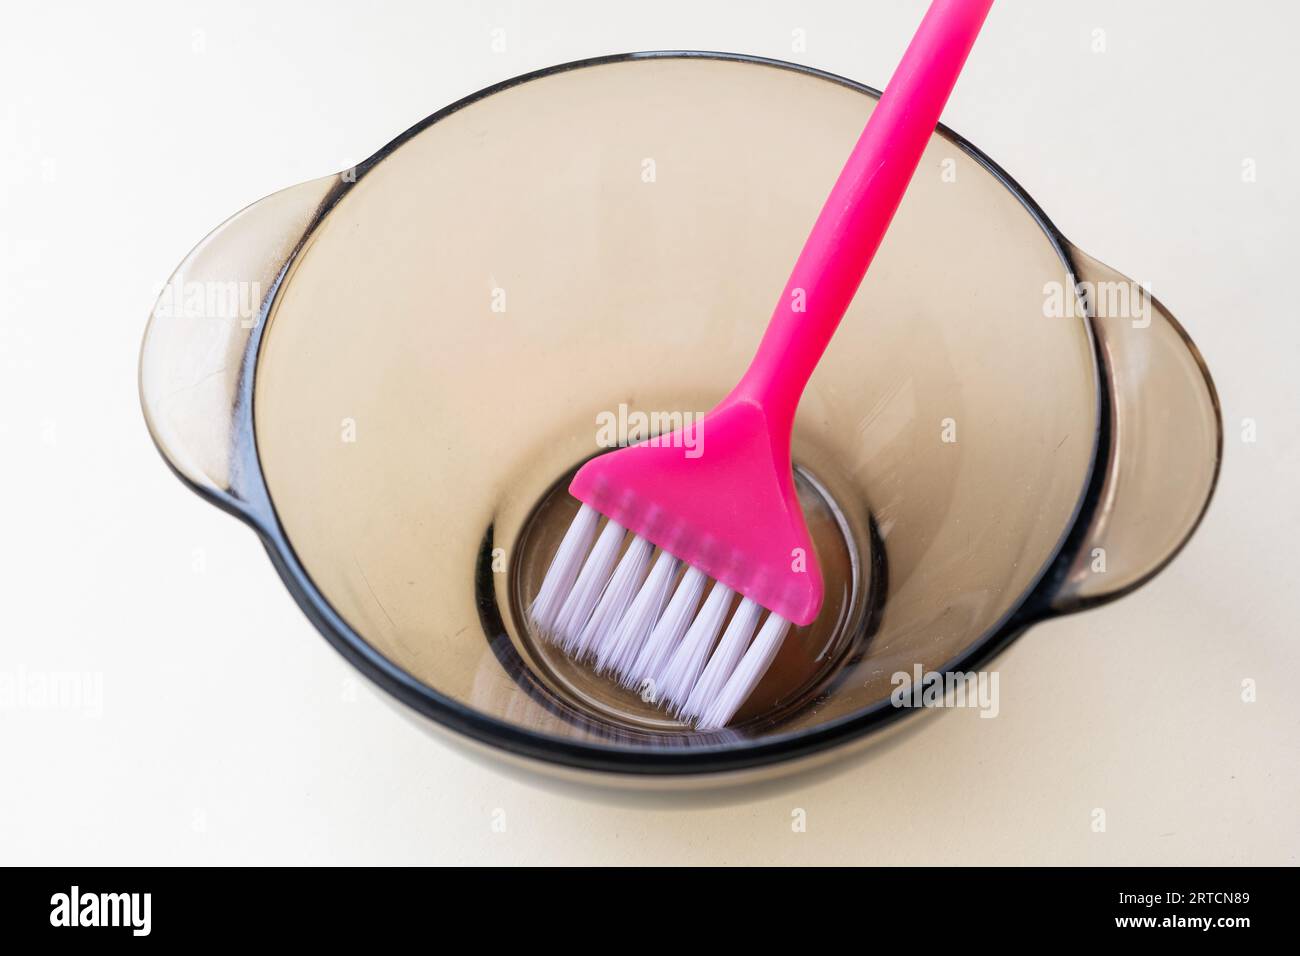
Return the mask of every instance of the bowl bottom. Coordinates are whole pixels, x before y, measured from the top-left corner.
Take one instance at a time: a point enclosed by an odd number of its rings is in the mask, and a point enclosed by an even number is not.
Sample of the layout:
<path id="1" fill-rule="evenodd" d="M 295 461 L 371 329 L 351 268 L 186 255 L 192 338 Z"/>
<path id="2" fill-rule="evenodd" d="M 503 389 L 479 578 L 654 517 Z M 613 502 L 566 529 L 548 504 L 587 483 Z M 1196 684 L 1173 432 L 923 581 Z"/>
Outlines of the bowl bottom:
<path id="1" fill-rule="evenodd" d="M 803 466 L 795 465 L 796 485 L 825 580 L 825 604 L 816 621 L 806 627 L 792 629 L 766 675 L 727 730 L 733 732 L 764 730 L 807 704 L 863 643 L 874 591 L 868 576 L 877 563 L 868 522 L 856 529 L 826 483 Z M 560 540 L 578 510 L 578 502 L 566 492 L 574 469 L 554 483 L 542 496 L 524 522 L 510 571 L 509 601 L 510 633 L 516 650 L 536 685 L 574 715 L 602 726 L 605 733 L 622 731 L 695 737 L 698 733 L 654 704 L 651 689 L 629 690 L 570 657 L 534 632 L 527 614 Z"/>

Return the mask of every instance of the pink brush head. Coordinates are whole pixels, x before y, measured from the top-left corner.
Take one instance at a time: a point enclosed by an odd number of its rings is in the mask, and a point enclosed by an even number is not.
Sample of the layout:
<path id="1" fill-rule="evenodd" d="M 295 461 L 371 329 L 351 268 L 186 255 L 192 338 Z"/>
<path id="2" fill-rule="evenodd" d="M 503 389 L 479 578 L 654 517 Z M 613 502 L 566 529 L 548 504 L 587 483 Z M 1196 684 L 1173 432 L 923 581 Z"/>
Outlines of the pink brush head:
<path id="1" fill-rule="evenodd" d="M 758 401 L 732 394 L 696 425 L 690 437 L 676 433 L 592 459 L 578 471 L 569 488 L 571 495 L 638 535 L 764 607 L 801 626 L 814 621 L 823 602 L 823 580 L 794 485 L 790 449 L 790 423 L 783 415 L 773 416 Z"/>

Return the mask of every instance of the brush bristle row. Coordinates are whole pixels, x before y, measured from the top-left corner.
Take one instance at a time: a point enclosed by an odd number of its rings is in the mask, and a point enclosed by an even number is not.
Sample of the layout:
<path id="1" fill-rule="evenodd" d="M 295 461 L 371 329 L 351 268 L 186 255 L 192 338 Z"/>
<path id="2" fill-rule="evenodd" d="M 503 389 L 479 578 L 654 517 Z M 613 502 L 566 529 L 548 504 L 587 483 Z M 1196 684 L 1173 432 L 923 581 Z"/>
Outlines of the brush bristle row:
<path id="1" fill-rule="evenodd" d="M 770 611 L 760 628 L 765 609 L 746 597 L 735 603 L 735 591 L 716 581 L 703 597 L 710 580 L 702 571 L 683 562 L 645 540 L 609 519 L 597 536 L 600 514 L 584 503 L 563 538 L 529 612 L 537 632 L 576 659 L 589 661 L 598 673 L 605 674 L 703 731 L 726 727 L 763 677 L 791 626 L 789 621 Z"/>

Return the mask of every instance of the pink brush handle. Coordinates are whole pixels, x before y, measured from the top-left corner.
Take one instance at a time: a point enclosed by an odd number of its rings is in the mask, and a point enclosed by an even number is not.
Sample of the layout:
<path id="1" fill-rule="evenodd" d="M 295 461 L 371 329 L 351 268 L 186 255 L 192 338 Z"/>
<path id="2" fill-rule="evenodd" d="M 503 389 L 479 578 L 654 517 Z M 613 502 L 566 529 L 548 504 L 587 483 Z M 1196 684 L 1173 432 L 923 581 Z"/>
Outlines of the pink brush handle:
<path id="1" fill-rule="evenodd" d="M 767 328 L 755 358 L 730 398 L 758 401 L 773 419 L 792 426 L 795 410 L 807 382 L 853 298 L 901 200 L 993 0 L 934 0 L 878 103 L 820 213 Z"/>

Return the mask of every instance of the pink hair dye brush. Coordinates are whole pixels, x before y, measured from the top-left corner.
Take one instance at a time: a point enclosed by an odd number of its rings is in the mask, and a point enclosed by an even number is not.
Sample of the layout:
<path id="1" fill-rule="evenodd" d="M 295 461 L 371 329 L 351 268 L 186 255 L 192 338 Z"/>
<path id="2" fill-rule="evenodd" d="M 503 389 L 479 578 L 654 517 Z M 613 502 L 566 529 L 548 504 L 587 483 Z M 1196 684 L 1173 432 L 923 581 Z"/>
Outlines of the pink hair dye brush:
<path id="1" fill-rule="evenodd" d="M 700 424 L 708 446 L 697 458 L 683 454 L 693 443 L 664 437 L 593 459 L 578 471 L 568 490 L 583 504 L 560 545 L 529 613 L 540 635 L 629 687 L 644 687 L 676 716 L 706 730 L 728 724 L 762 678 L 791 626 L 811 624 L 823 604 L 823 579 L 796 493 L 792 470 L 791 437 L 795 414 L 803 390 L 859 286 L 901 200 L 993 0 L 934 0 L 816 220 L 750 367 L 735 388 Z"/>

